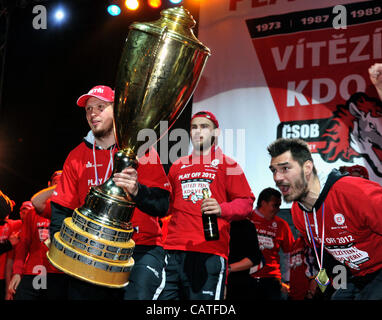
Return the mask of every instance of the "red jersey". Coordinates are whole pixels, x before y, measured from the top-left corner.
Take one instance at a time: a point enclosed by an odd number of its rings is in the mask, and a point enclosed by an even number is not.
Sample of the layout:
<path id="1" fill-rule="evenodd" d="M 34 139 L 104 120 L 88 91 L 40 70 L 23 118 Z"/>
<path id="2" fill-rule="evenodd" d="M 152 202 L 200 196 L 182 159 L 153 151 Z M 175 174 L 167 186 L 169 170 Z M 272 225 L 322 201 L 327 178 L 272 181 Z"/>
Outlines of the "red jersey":
<path id="1" fill-rule="evenodd" d="M 0 225 L 0 242 L 4 242 L 4 241 L 9 239 L 9 237 L 13 232 L 17 232 L 20 231 L 22 225 L 22 221 L 20 220 L 15 220 L 7 219 L 5 223 L 6 224 Z M 8 258 L 13 258 L 15 250 L 15 248 L 13 248 L 13 249 L 0 255 L 0 279 L 5 279 L 5 277 L 6 263 Z"/>
<path id="2" fill-rule="evenodd" d="M 89 191 L 90 187 L 104 183 L 110 176 L 112 172 L 113 156 L 116 150 L 110 149 L 93 149 L 91 145 L 87 142 L 83 142 L 70 152 L 64 164 L 61 178 L 51 198 L 53 202 L 73 210 L 82 206 Z M 138 182 L 148 187 L 156 187 L 171 191 L 171 187 L 157 153 L 153 147 L 148 154 L 138 160 L 139 162 L 137 170 L 138 176 Z M 160 226 L 157 217 L 153 217 L 143 212 L 136 208 L 131 221 L 137 232 L 134 233 L 133 239 L 137 245 L 162 245 L 162 235 Z"/>
<path id="3" fill-rule="evenodd" d="M 314 212 L 306 212 L 305 218 L 303 208 L 295 201 L 292 207 L 292 216 L 295 226 L 304 236 L 307 242 L 311 245 L 309 233 L 311 229 L 318 252 L 320 252 L 324 215 L 324 247 L 336 260 L 348 266 L 353 275 L 360 276 L 377 271 L 382 268 L 382 215 L 381 211 L 382 205 L 382 187 L 376 183 L 362 178 L 347 176 L 341 177 L 337 170 L 333 170 L 328 179 L 314 206 Z M 325 260 L 323 266 L 325 269 Z"/>
<path id="4" fill-rule="evenodd" d="M 51 219 L 51 198 L 49 198 L 48 200 L 47 198 L 46 204 L 44 209 L 41 213 L 37 213 L 41 216 L 47 219 Z"/>
<path id="5" fill-rule="evenodd" d="M 227 259 L 229 248 L 229 235 L 230 227 L 229 220 L 247 217 L 253 206 L 254 197 L 246 178 L 240 166 L 233 160 L 223 154 L 219 147 L 208 155 L 203 157 L 198 157 L 192 154 L 178 159 L 171 167 L 168 175 L 173 190 L 169 212 L 171 216 L 168 225 L 168 231 L 164 249 L 201 252 L 219 255 Z M 202 189 L 208 188 L 211 197 L 216 199 L 221 207 L 222 215 L 218 218 L 219 240 L 209 241 L 205 240 L 203 229 L 201 207 L 203 196 Z"/>
<path id="6" fill-rule="evenodd" d="M 51 265 L 46 255 L 48 248 L 43 242 L 49 238 L 49 230 L 50 220 L 42 217 L 36 213 L 35 209 L 30 209 L 25 216 L 21 230 L 20 237 L 20 241 L 16 247 L 13 268 L 13 274 L 26 274 L 31 275 L 40 273 L 39 269 L 33 270 L 37 266 L 45 266 L 47 273 L 62 273 Z"/>
<path id="7" fill-rule="evenodd" d="M 294 238 L 288 223 L 280 217 L 276 216 L 271 220 L 266 220 L 262 214 L 257 210 L 255 209 L 251 215 L 251 219 L 256 227 L 258 238 L 259 246 L 263 255 L 265 260 L 265 264 L 263 268 L 256 272 L 251 274 L 252 277 L 273 277 L 281 280 L 280 257 L 279 252 L 281 248 L 284 253 L 289 253 L 292 249 L 294 241 Z"/>
<path id="8" fill-rule="evenodd" d="M 315 257 L 309 254 L 309 249 L 304 241 L 303 237 L 299 237 L 294 243 L 292 250 L 290 253 L 290 290 L 289 295 L 292 300 L 303 300 L 306 296 L 309 289 L 310 279 L 314 278 L 319 271 L 315 269 L 314 262 Z"/>

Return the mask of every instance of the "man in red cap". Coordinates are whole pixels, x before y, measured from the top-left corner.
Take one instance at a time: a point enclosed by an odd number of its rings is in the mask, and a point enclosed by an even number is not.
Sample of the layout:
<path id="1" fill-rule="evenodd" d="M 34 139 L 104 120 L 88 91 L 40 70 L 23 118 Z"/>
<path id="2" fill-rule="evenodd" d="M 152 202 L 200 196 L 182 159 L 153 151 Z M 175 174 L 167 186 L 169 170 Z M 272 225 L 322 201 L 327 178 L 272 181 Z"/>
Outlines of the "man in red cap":
<path id="1" fill-rule="evenodd" d="M 193 116 L 191 122 L 191 140 L 193 147 L 193 151 L 191 155 L 183 157 L 174 162 L 168 175 L 172 188 L 172 194 L 169 212 L 171 216 L 168 226 L 168 232 L 165 244 L 167 255 L 168 264 L 166 268 L 166 284 L 159 299 L 219 300 L 223 298 L 229 245 L 229 237 L 230 221 L 243 219 L 249 215 L 253 208 L 254 197 L 243 171 L 235 161 L 224 155 L 221 149 L 216 146 L 220 130 L 218 121 L 212 113 L 207 111 L 200 111 Z M 207 241 L 204 235 L 202 213 L 208 215 L 217 215 L 219 239 Z M 207 190 L 210 198 L 203 198 L 203 190 Z"/>
<path id="2" fill-rule="evenodd" d="M 135 299 L 143 299 L 148 300 L 155 299 L 160 292 L 165 263 L 164 261 L 165 255 L 162 243 L 162 236 L 158 218 L 165 215 L 168 209 L 171 188 L 158 155 L 152 148 L 148 154 L 149 161 L 138 159 L 139 164 L 137 170 L 130 167 L 114 175 L 114 182 L 131 196 L 136 205 L 131 222 L 139 232 L 135 232 L 133 238 L 135 245 L 133 256 L 135 263 L 129 278 L 129 285 L 121 289 L 114 289 L 96 285 L 70 277 L 69 299 L 106 300 Z M 67 216 L 71 216 L 74 209 L 82 207 L 90 187 L 102 184 L 109 178 L 113 170 L 113 156 L 116 151 L 116 145 L 113 122 L 113 113 L 114 91 L 106 86 L 96 86 L 78 99 L 77 104 L 85 109 L 87 120 L 91 130 L 80 145 L 70 152 L 64 164 L 62 176 L 51 198 L 52 215 L 50 228 L 51 238 L 59 231 L 63 221 Z"/>

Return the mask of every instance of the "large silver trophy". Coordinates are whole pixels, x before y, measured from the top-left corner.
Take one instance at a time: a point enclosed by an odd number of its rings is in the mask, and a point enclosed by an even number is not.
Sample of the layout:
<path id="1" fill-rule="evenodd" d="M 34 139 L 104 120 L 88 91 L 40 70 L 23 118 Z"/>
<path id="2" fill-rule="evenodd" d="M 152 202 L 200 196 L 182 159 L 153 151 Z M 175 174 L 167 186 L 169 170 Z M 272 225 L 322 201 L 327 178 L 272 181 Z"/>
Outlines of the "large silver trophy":
<path id="1" fill-rule="evenodd" d="M 160 20 L 147 23 L 133 23 L 130 28 L 119 66 L 116 83 L 114 106 L 114 127 L 119 150 L 114 156 L 114 170 L 110 178 L 102 185 L 91 188 L 82 207 L 75 209 L 72 217 L 65 219 L 60 231 L 55 234 L 47 256 L 53 265 L 64 272 L 80 279 L 99 285 L 117 288 L 127 285 L 130 272 L 134 264 L 132 255 L 136 243 L 132 240 L 133 230 L 130 222 L 135 206 L 131 199 L 112 179 L 115 172 L 119 172 L 128 166 L 137 167 L 137 151 L 146 141 L 138 141 L 138 132 L 142 129 L 153 129 L 160 138 L 159 125 L 161 121 L 168 121 L 170 127 L 179 116 L 194 92 L 210 52 L 194 35 L 192 31 L 195 21 L 189 12 L 181 6 L 162 11 Z"/>

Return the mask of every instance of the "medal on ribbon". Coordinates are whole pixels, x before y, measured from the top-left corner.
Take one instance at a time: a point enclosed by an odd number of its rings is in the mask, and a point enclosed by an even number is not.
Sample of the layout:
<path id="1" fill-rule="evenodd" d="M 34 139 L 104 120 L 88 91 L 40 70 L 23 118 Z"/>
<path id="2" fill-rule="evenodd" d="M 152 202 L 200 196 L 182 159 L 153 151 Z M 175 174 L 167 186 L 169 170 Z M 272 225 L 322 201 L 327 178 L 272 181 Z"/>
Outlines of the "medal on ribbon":
<path id="1" fill-rule="evenodd" d="M 305 223 L 307 227 L 307 234 L 310 241 L 312 242 L 317 261 L 319 267 L 319 271 L 315 279 L 321 291 L 324 292 L 329 284 L 330 280 L 326 272 L 325 268 L 323 268 L 323 254 L 325 234 L 324 215 L 324 202 L 322 208 L 322 226 L 321 249 L 321 254 L 320 258 L 319 258 L 314 238 L 313 232 L 311 228 L 308 216 L 306 212 L 304 212 Z M 314 215 L 316 234 L 318 238 L 318 226 L 316 218 L 316 213 L 314 208 Z"/>
<path id="2" fill-rule="evenodd" d="M 325 269 L 323 268 L 321 268 L 315 279 L 322 293 L 325 291 L 330 282 L 330 281 Z"/>

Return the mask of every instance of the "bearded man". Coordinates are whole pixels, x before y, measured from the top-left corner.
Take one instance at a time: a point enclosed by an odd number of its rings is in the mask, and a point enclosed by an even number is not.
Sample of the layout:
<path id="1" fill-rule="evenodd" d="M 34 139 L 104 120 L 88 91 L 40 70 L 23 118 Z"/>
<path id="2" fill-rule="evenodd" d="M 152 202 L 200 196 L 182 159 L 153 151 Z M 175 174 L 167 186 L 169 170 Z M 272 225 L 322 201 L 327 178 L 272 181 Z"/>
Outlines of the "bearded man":
<path id="1" fill-rule="evenodd" d="M 349 276 L 346 285 L 339 286 L 331 299 L 347 299 L 378 300 L 382 299 L 382 252 L 380 248 L 382 244 L 382 187 L 377 183 L 358 177 L 343 175 L 336 169 L 332 170 L 328 176 L 317 174 L 309 148 L 305 141 L 298 139 L 288 139 L 280 138 L 268 146 L 268 151 L 271 157 L 270 166 L 274 181 L 281 192 L 285 201 L 293 204 L 291 210 L 292 218 L 295 226 L 304 237 L 306 242 L 314 249 L 318 266 L 320 270 L 316 278 L 317 283 L 323 288 L 328 285 L 328 278 L 326 274 L 324 257 L 323 248 L 345 267 Z"/>

